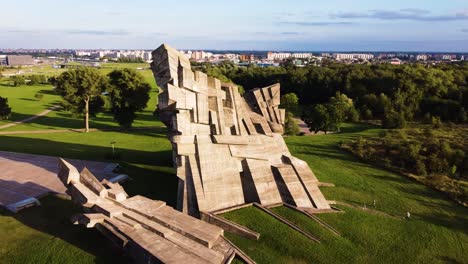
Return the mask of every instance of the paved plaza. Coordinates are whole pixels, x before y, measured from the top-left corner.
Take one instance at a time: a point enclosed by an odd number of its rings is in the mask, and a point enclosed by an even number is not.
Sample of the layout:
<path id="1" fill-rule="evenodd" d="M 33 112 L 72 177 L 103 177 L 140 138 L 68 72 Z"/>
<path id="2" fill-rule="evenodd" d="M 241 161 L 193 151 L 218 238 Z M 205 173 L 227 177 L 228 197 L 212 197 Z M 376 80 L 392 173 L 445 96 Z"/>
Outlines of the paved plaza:
<path id="1" fill-rule="evenodd" d="M 0 206 L 5 207 L 11 211 L 15 212 L 25 206 L 38 203 L 37 199 L 52 193 L 65 193 L 66 188 L 57 177 L 59 159 L 56 157 L 17 153 L 0 151 Z M 119 165 L 116 163 L 112 163 L 78 160 L 67 160 L 80 170 L 86 166 L 89 170 L 93 172 L 99 180 L 106 179 L 110 179 L 119 176 L 112 171 Z"/>

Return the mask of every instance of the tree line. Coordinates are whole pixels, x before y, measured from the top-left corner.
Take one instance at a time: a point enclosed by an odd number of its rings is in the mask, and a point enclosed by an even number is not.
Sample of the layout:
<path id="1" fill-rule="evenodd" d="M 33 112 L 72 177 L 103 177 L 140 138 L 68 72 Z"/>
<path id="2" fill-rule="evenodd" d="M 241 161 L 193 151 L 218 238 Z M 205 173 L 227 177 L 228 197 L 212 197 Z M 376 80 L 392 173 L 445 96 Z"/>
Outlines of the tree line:
<path id="1" fill-rule="evenodd" d="M 10 76 L 10 80 L 13 86 L 17 87 L 18 86 L 27 85 L 31 85 L 49 84 L 47 76 L 38 74 L 36 75 L 32 75 L 28 76 L 20 75 Z"/>
<path id="2" fill-rule="evenodd" d="M 294 93 L 299 97 L 299 104 L 303 106 L 300 114 L 306 119 L 313 120 L 319 119 L 323 123 L 334 123 L 333 119 L 351 118 L 367 120 L 380 120 L 385 128 L 402 128 L 409 121 L 421 120 L 429 115 L 437 117 L 443 121 L 460 123 L 468 121 L 468 63 L 454 64 L 444 64 L 424 66 L 419 64 L 395 65 L 386 64 L 372 65 L 349 65 L 334 63 L 330 63 L 320 66 L 297 67 L 290 65 L 284 65 L 280 67 L 260 67 L 253 65 L 246 67 L 240 67 L 228 62 L 224 62 L 218 65 L 200 64 L 195 66 L 213 76 L 223 76 L 228 80 L 240 85 L 247 90 L 259 87 L 264 87 L 277 82 L 281 83 L 283 94 Z M 333 98 L 345 96 L 352 101 L 352 113 L 343 114 L 343 109 L 334 114 L 336 103 Z"/>

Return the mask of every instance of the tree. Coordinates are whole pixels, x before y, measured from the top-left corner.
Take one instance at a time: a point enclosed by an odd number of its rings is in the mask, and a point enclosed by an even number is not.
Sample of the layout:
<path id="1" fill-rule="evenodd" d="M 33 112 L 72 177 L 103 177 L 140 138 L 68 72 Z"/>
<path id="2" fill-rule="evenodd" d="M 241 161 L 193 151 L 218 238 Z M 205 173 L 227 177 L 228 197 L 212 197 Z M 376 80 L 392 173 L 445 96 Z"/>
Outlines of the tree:
<path id="1" fill-rule="evenodd" d="M 289 135 L 298 135 L 300 131 L 299 128 L 298 124 L 295 121 L 293 117 L 294 117 L 292 113 L 288 111 L 286 111 L 285 125 L 284 134 Z"/>
<path id="2" fill-rule="evenodd" d="M 24 77 L 20 75 L 10 76 L 11 81 L 13 81 L 13 86 L 17 87 L 18 86 L 25 85 L 26 83 L 26 81 Z"/>
<path id="3" fill-rule="evenodd" d="M 306 111 L 303 117 L 304 122 L 306 123 L 310 130 L 314 131 L 314 133 L 317 133 L 322 130 L 325 134 L 329 131 L 331 131 L 333 127 L 333 123 L 332 119 L 330 115 L 330 110 L 327 104 L 318 104 L 313 107 L 308 111 Z"/>
<path id="4" fill-rule="evenodd" d="M 280 97 L 281 107 L 282 107 L 288 111 L 293 113 L 297 112 L 298 104 L 299 104 L 299 100 L 296 94 L 294 93 L 289 93 L 284 95 Z"/>
<path id="5" fill-rule="evenodd" d="M 65 103 L 65 107 L 76 113 L 84 113 L 85 132 L 89 132 L 89 114 L 93 115 L 101 110 L 102 106 L 104 105 L 104 101 L 102 95 L 108 85 L 108 83 L 105 77 L 101 75 L 99 71 L 93 68 L 81 67 L 63 73 L 55 79 L 56 92 L 63 97 Z"/>
<path id="6" fill-rule="evenodd" d="M 109 95 L 111 103 L 111 110 L 114 115 L 114 119 L 124 128 L 130 128 L 136 116 L 135 112 L 143 110 L 146 106 L 149 99 L 149 93 L 151 89 L 150 85 L 144 81 L 144 78 L 133 69 L 124 69 L 120 70 L 115 70 L 109 74 L 110 91 Z"/>
<path id="7" fill-rule="evenodd" d="M 7 119 L 8 119 L 11 113 L 11 109 L 8 104 L 8 99 L 6 98 L 0 97 L 0 120 Z"/>

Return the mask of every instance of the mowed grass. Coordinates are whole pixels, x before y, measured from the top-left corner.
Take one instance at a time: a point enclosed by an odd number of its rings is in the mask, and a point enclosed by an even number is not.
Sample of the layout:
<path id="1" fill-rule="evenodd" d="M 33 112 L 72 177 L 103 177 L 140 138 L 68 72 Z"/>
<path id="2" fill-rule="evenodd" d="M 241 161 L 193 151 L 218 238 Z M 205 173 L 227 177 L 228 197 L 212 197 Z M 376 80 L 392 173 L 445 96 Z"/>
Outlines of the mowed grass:
<path id="1" fill-rule="evenodd" d="M 112 152 L 110 142 L 116 142 L 116 151 L 120 157 L 118 161 L 123 168 L 119 172 L 129 174 L 132 179 L 124 184 L 126 191 L 131 195 L 143 195 L 153 199 L 164 200 L 171 206 L 175 206 L 177 187 L 177 179 L 172 165 L 171 144 L 166 138 L 166 129 L 154 129 L 150 131 L 139 131 L 134 133 L 112 132 L 68 133 L 0 136 L 0 149 L 4 150 L 90 160 L 106 161 Z M 0 211 L 0 232 L 3 236 L 0 240 L 0 263 L 120 263 L 128 261 L 111 243 L 94 229 L 87 229 L 82 226 L 74 226 L 69 222 L 70 216 L 81 211 L 80 207 L 74 206 L 72 202 L 53 197 L 41 198 L 42 206 L 25 209 L 14 215 L 5 211 Z"/>
<path id="2" fill-rule="evenodd" d="M 225 217 L 261 233 L 260 241 L 253 241 L 231 234 L 227 236 L 259 263 L 468 263 L 468 210 L 452 202 L 443 194 L 402 176 L 362 163 L 338 148 L 338 143 L 343 140 L 347 140 L 363 135 L 377 134 L 381 129 L 364 125 L 351 125 L 347 124 L 340 134 L 318 136 L 288 137 L 286 141 L 293 155 L 306 160 L 321 181 L 334 183 L 337 187 L 321 187 L 322 191 L 328 200 L 337 200 L 363 207 L 371 207 L 376 199 L 376 209 L 399 217 L 397 218 L 372 214 L 366 211 L 343 206 L 339 206 L 346 213 L 325 214 L 318 216 L 341 232 L 343 236 L 339 237 L 315 223 L 307 217 L 288 208 L 280 207 L 273 210 L 321 239 L 322 243 L 316 244 L 255 208 L 246 208 L 227 213 Z M 410 221 L 403 219 L 407 212 L 411 213 Z"/>
<path id="3" fill-rule="evenodd" d="M 321 136 L 287 137 L 286 141 L 293 155 L 306 160 L 321 181 L 333 183 L 337 186 L 320 188 L 328 199 L 341 201 L 360 206 L 371 206 L 376 199 L 376 210 L 403 217 L 409 211 L 412 215 L 410 220 L 386 217 L 347 207 L 339 207 L 347 212 L 343 214 L 325 214 L 319 216 L 343 233 L 343 237 L 337 237 L 303 215 L 282 206 L 273 210 L 323 240 L 321 245 L 310 241 L 302 235 L 255 208 L 247 208 L 227 213 L 225 217 L 242 224 L 262 234 L 260 241 L 251 241 L 228 233 L 228 237 L 259 263 L 467 263 L 467 209 L 453 203 L 440 193 L 404 177 L 361 162 L 338 148 L 338 143 L 358 137 L 378 134 L 380 128 L 364 125 L 346 124 L 341 133 Z M 147 109 L 138 115 L 135 126 L 156 126 L 156 128 L 130 132 L 105 132 L 0 135 L 0 150 L 12 151 L 80 159 L 104 161 L 111 156 L 111 142 L 115 142 L 122 167 L 121 172 L 129 174 L 133 179 L 124 186 L 130 195 L 140 194 L 155 199 L 163 200 L 174 206 L 177 192 L 177 179 L 172 165 L 171 146 L 166 137 L 166 128 L 151 115 L 155 107 L 157 93 L 153 92 Z M 71 202 L 52 197 L 42 199 L 43 206 L 26 209 L 15 215 L 2 211 L 0 215 L 0 232 L 4 235 L 0 242 L 0 263 L 117 263 L 125 260 L 97 231 L 71 225 L 69 219 L 72 214 L 80 211 Z M 7 97 L 18 98 L 11 101 L 13 110 L 22 108 L 29 109 L 17 113 L 27 116 L 60 98 L 48 92 L 53 87 L 14 87 L 0 86 L 0 96 L 3 89 L 31 88 L 8 93 Z M 46 116 L 6 130 L 25 130 L 82 128 L 82 119 L 61 111 L 55 111 Z M 110 114 L 102 113 L 91 119 L 91 128 L 112 128 L 117 127 Z M 44 100 L 39 102 L 19 98 L 34 98 L 35 89 L 46 90 Z M 149 81 L 152 77 L 150 70 L 142 70 Z"/>
<path id="4" fill-rule="evenodd" d="M 58 104 L 62 100 L 60 96 L 55 94 L 51 85 L 23 86 L 15 87 L 11 86 L 11 82 L 7 78 L 3 78 L 0 82 L 0 96 L 8 98 L 10 107 L 12 108 L 12 114 L 10 119 L 0 121 L 0 126 L 11 122 L 25 119 L 38 114 L 50 107 Z M 137 118 L 132 127 L 138 127 L 157 126 L 161 123 L 154 123 L 155 119 L 153 115 L 157 102 L 158 89 L 151 71 L 148 64 L 132 63 L 106 63 L 99 69 L 102 74 L 108 74 L 113 70 L 125 68 L 131 68 L 137 70 L 151 86 L 150 99 L 145 109 L 137 114 Z M 0 130 L 1 131 L 20 131 L 43 130 L 78 129 L 84 127 L 83 118 L 66 111 L 58 109 L 51 112 L 42 118 L 33 120 L 29 122 Z M 118 128 L 118 124 L 114 120 L 112 114 L 106 109 L 90 119 L 90 127 L 99 129 L 114 128 Z M 29 69 L 32 71 L 26 71 L 27 74 L 37 74 L 42 73 L 36 69 L 40 69 L 46 68 L 49 76 L 60 74 L 65 69 L 54 69 L 49 66 L 36 66 Z M 39 100 L 34 97 L 38 93 L 43 94 L 43 99 Z"/>
<path id="5" fill-rule="evenodd" d="M 5 81 L 0 81 L 0 96 L 8 98 L 8 103 L 12 110 L 11 116 L 9 120 L 1 120 L 0 125 L 6 124 L 12 121 L 18 121 L 31 116 L 38 114 L 55 104 L 59 102 L 60 98 L 59 96 L 52 93 L 52 87 L 48 85 L 23 86 L 17 87 L 11 86 Z M 34 96 L 39 93 L 43 95 L 42 100 L 37 100 Z"/>

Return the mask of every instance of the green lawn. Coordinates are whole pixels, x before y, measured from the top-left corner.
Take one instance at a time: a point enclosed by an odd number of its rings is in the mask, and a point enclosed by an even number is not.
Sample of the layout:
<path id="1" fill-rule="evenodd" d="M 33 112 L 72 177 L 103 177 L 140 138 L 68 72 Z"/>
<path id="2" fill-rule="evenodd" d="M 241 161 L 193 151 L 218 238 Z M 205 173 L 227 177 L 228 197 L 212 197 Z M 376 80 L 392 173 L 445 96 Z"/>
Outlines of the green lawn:
<path id="1" fill-rule="evenodd" d="M 290 137 L 286 140 L 293 154 L 307 161 L 320 180 L 335 183 L 336 187 L 321 188 L 328 199 L 343 201 L 357 205 L 371 204 L 373 199 L 377 199 L 377 209 L 389 213 L 402 216 L 409 210 L 412 214 L 412 220 L 397 219 L 368 213 L 361 210 L 341 206 L 345 213 L 320 215 L 320 217 L 342 233 L 342 237 L 336 236 L 301 214 L 284 207 L 272 209 L 321 239 L 321 245 L 310 241 L 302 235 L 255 208 L 248 208 L 226 213 L 226 217 L 261 233 L 261 239 L 257 241 L 248 240 L 231 234 L 226 235 L 259 263 L 466 263 L 468 239 L 467 230 L 467 209 L 455 204 L 439 193 L 399 175 L 361 163 L 337 147 L 337 142 L 361 135 L 370 135 L 378 133 L 379 129 L 362 125 L 346 125 L 342 134 L 318 136 Z M 114 132 L 70 133 L 0 136 L 0 149 L 5 150 L 93 160 L 106 160 L 110 153 L 110 141 L 116 141 L 121 158 L 122 170 L 134 179 L 124 185 L 130 195 L 138 194 L 167 201 L 171 205 L 175 205 L 177 183 L 171 163 L 171 146 L 166 137 L 166 129 L 161 129 L 128 133 Z M 26 209 L 15 215 L 4 212 L 0 213 L 0 232 L 4 234 L 0 244 L 0 263 L 115 263 L 115 252 L 108 246 L 108 242 L 93 231 L 71 225 L 68 220 L 70 215 L 80 209 L 71 207 L 71 202 L 50 197 L 42 200 L 42 207 Z"/>
<path id="2" fill-rule="evenodd" d="M 52 87 L 48 85 L 23 86 L 17 87 L 10 86 L 7 81 L 0 81 L 0 97 L 8 97 L 8 102 L 12 110 L 12 114 L 10 120 L 6 120 L 0 121 L 0 125 L 6 124 L 12 121 L 18 121 L 39 113 L 45 110 L 59 101 L 60 97 L 52 93 Z M 42 100 L 38 100 L 33 96 L 38 93 L 44 94 Z"/>
<path id="3" fill-rule="evenodd" d="M 253 241 L 233 235 L 228 236 L 242 249 L 260 263 L 306 263 L 310 262 L 325 263 L 467 263 L 468 257 L 468 210 L 449 200 L 446 196 L 419 183 L 410 180 L 401 175 L 395 174 L 360 162 L 350 155 L 340 150 L 337 146 L 340 141 L 350 139 L 359 135 L 372 135 L 378 133 L 379 129 L 364 126 L 346 125 L 342 133 L 323 136 L 290 137 L 286 140 L 292 153 L 302 159 L 306 160 L 321 181 L 335 183 L 337 187 L 325 187 L 321 188 L 327 199 L 342 201 L 360 206 L 371 206 L 375 198 L 377 209 L 394 215 L 403 216 L 408 210 L 412 215 L 410 221 L 371 214 L 361 210 L 340 206 L 346 213 L 320 215 L 320 217 L 342 233 L 344 237 L 338 237 L 315 223 L 303 215 L 287 208 L 277 208 L 273 210 L 322 239 L 321 245 L 308 241 L 297 232 L 289 231 L 287 227 L 255 208 L 247 208 L 227 213 L 225 217 L 261 233 L 261 241 Z"/>
<path id="4" fill-rule="evenodd" d="M 150 131 L 141 131 L 134 133 L 110 132 L 70 133 L 0 136 L 0 149 L 2 150 L 51 155 L 67 158 L 77 158 L 104 161 L 111 153 L 110 142 L 116 141 L 117 152 L 120 156 L 121 172 L 130 175 L 132 179 L 125 184 L 126 191 L 131 195 L 139 194 L 155 199 L 167 201 L 169 205 L 175 206 L 177 187 L 177 182 L 172 165 L 170 142 L 166 138 L 166 129 L 154 129 Z M 41 199 L 42 206 L 23 210 L 17 214 L 13 215 L 0 209 L 0 233 L 4 236 L 0 240 L 0 263 L 117 263 L 125 261 L 111 245 L 109 241 L 103 237 L 95 229 L 87 229 L 81 226 L 73 226 L 69 221 L 71 215 L 80 212 L 79 208 L 73 206 L 72 202 L 52 197 Z"/>
<path id="5" fill-rule="evenodd" d="M 0 80 L 0 96 L 8 98 L 12 113 L 10 120 L 6 120 L 0 121 L 0 126 L 15 121 L 22 120 L 37 114 L 60 102 L 61 98 L 53 92 L 53 87 L 50 85 L 25 86 L 13 87 L 6 77 Z M 122 63 L 108 63 L 102 65 L 100 70 L 103 74 L 107 74 L 113 70 L 127 67 L 135 69 L 140 68 L 144 70 L 137 70 L 153 88 L 150 94 L 150 99 L 145 110 L 137 114 L 137 119 L 133 125 L 135 127 L 158 126 L 162 123 L 156 123 L 153 115 L 157 102 L 157 87 L 153 76 L 148 64 Z M 55 110 L 42 118 L 1 130 L 0 131 L 18 131 L 41 130 L 51 129 L 55 130 L 60 129 L 72 129 L 83 128 L 83 119 L 63 110 Z M 112 128 L 117 128 L 118 124 L 114 121 L 111 113 L 105 111 L 98 114 L 90 119 L 90 127 L 99 129 Z M 49 75 L 56 75 L 63 71 L 63 69 L 53 69 L 49 66 L 42 66 L 56 74 Z M 39 101 L 34 96 L 37 92 L 44 95 L 43 99 Z M 40 73 L 37 66 L 30 69 L 34 69 L 33 73 Z"/>

